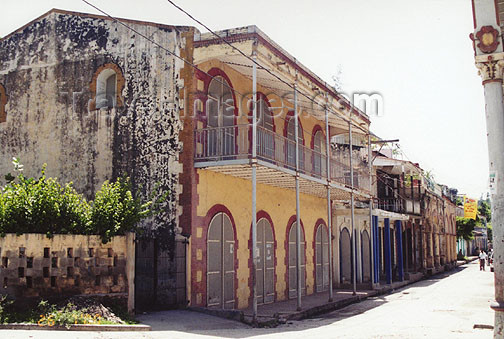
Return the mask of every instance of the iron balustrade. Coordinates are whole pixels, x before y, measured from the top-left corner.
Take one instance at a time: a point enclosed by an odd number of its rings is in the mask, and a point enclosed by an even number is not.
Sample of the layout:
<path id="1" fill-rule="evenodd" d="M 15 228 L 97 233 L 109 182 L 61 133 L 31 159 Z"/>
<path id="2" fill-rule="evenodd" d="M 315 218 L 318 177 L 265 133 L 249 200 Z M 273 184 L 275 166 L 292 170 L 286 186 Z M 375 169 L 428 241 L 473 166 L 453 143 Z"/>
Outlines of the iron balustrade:
<path id="1" fill-rule="evenodd" d="M 208 166 L 217 165 L 224 165 L 226 161 L 252 159 L 252 126 L 247 124 L 221 127 L 208 127 L 194 130 L 194 157 L 195 163 L 208 163 Z M 296 142 L 263 127 L 257 125 L 257 158 L 273 165 L 295 171 L 295 156 Z M 299 144 L 299 172 L 318 179 L 327 179 L 327 158 L 325 151 L 320 152 Z M 332 149 L 330 160 L 330 176 L 331 180 L 350 187 L 350 164 L 348 151 Z M 357 152 L 353 152 L 354 176 L 354 187 L 367 191 L 369 190 L 369 171 L 366 163 Z"/>
<path id="2" fill-rule="evenodd" d="M 403 199 L 394 198 L 390 198 L 392 199 L 375 199 L 374 201 L 375 207 L 382 210 L 399 213 L 403 213 L 404 211 Z"/>

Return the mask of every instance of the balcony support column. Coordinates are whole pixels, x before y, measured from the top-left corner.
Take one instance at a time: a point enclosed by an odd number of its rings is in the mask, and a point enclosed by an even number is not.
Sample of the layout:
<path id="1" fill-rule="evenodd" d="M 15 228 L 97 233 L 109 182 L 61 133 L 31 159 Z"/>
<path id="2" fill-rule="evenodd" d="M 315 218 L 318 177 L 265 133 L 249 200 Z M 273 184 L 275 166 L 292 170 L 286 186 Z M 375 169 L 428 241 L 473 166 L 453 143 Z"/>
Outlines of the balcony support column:
<path id="1" fill-rule="evenodd" d="M 331 154 L 330 149 L 330 133 L 328 117 L 329 112 L 328 109 L 328 96 L 326 92 L 325 120 L 326 140 L 326 160 L 327 182 L 327 202 L 328 224 L 328 237 L 329 247 L 328 251 L 329 261 L 329 297 L 328 301 L 331 302 L 333 301 L 333 269 L 332 246 L 332 211 L 331 196 L 330 177 L 331 179 L 330 158 Z"/>
<path id="2" fill-rule="evenodd" d="M 372 213 L 373 209 L 372 173 L 372 162 L 373 160 L 371 146 L 371 135 L 369 132 L 368 137 L 368 160 L 369 182 L 369 190 L 370 194 L 369 207 L 369 215 L 370 235 L 370 239 L 371 239 L 370 243 L 371 269 L 370 267 L 371 273 L 371 281 L 373 287 L 375 283 L 375 270 L 374 266 L 375 264 L 374 257 L 375 229 L 373 221 L 373 217 Z"/>
<path id="3" fill-rule="evenodd" d="M 354 181 L 353 160 L 352 141 L 353 143 L 352 136 L 352 121 L 350 115 L 349 126 L 349 156 L 350 172 L 351 194 L 351 239 L 351 244 L 352 273 L 353 295 L 356 295 L 356 278 L 357 274 L 356 259 L 356 249 L 355 228 L 355 224 L 354 220 L 355 216 L 354 205 Z"/>
<path id="4" fill-rule="evenodd" d="M 257 323 L 257 210 L 256 200 L 257 198 L 257 127 L 257 67 L 255 61 L 253 64 L 253 97 L 252 134 L 252 159 L 251 163 L 252 179 L 252 254 L 251 252 L 253 265 L 252 269 L 253 309 L 253 323 Z M 254 50 L 252 58 L 253 57 L 254 62 L 256 59 L 256 54 Z"/>
<path id="5" fill-rule="evenodd" d="M 296 200 L 296 264 L 297 286 L 297 309 L 299 312 L 302 308 L 302 303 L 301 299 L 302 293 L 302 283 L 301 260 L 302 260 L 301 253 L 301 235 L 300 212 L 300 203 L 299 170 L 299 133 L 298 128 L 299 124 L 298 117 L 297 89 L 297 69 L 296 72 L 296 81 L 294 85 L 294 111 L 295 133 L 295 162 L 296 174 L 295 178 Z"/>

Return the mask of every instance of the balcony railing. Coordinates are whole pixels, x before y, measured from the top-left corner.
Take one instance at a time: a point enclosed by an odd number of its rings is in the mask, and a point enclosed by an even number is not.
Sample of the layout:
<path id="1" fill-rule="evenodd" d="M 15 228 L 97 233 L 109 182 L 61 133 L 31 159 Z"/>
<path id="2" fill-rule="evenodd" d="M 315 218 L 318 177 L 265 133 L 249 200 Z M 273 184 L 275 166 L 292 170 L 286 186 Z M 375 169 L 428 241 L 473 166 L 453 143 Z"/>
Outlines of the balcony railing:
<path id="1" fill-rule="evenodd" d="M 252 153 L 252 125 L 236 125 L 224 127 L 211 127 L 195 130 L 195 162 L 216 165 L 232 164 L 235 160 L 251 159 Z M 264 128 L 257 126 L 257 158 L 269 164 L 290 170 L 296 170 L 296 142 Z M 323 180 L 327 179 L 327 154 L 299 145 L 299 172 L 312 177 Z M 330 160 L 330 176 L 331 180 L 347 186 L 351 186 L 350 165 L 348 151 L 332 150 Z M 369 191 L 369 177 L 367 165 L 357 154 L 353 154 L 354 180 L 354 187 Z"/>
<path id="2" fill-rule="evenodd" d="M 414 201 L 409 199 L 391 198 L 387 199 L 383 199 L 377 198 L 379 199 L 374 199 L 374 207 L 387 211 L 399 213 L 418 214 L 418 216 L 421 212 L 421 207 L 419 201 Z"/>
<path id="3" fill-rule="evenodd" d="M 391 198 L 393 199 L 375 199 L 375 207 L 376 207 L 382 210 L 399 213 L 403 213 L 404 211 L 403 199 L 397 199 Z"/>

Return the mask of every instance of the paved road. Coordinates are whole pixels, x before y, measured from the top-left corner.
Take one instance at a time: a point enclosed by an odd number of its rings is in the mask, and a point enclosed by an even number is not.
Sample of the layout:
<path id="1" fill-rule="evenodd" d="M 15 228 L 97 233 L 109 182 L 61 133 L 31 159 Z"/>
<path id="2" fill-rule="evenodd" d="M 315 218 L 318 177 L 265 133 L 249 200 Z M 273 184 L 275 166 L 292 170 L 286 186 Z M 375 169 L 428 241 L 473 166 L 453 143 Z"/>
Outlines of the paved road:
<path id="1" fill-rule="evenodd" d="M 147 333 L 89 332 L 25 331 L 0 331 L 0 338 L 48 338 L 55 339 L 86 338 L 116 338 L 120 339 L 139 338 L 201 338 L 205 337 L 234 338 L 262 337 L 267 338 L 277 338 L 280 334 L 287 338 L 468 338 L 492 338 L 493 332 L 488 329 L 473 329 L 474 325 L 493 325 L 493 311 L 488 307 L 493 295 L 493 272 L 480 272 L 476 262 L 462 267 L 456 271 L 416 283 L 387 296 L 377 297 L 313 319 L 292 322 L 273 329 L 253 329 L 240 323 L 217 318 L 202 314 L 183 311 L 160 312 L 140 316 L 141 321 L 152 326 L 153 331 Z"/>

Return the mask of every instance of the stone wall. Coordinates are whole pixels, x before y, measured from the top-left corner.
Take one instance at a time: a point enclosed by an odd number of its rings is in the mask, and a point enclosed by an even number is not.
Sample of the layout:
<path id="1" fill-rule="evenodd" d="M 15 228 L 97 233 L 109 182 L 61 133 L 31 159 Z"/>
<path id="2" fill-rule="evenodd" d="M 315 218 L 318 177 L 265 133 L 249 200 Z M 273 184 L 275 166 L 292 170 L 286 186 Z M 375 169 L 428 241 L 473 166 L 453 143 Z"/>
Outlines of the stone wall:
<path id="1" fill-rule="evenodd" d="M 55 235 L 51 239 L 42 234 L 26 234 L 18 236 L 14 234 L 8 234 L 0 239 L 0 256 L 1 260 L 0 271 L 0 294 L 6 294 L 15 298 L 46 297 L 80 295 L 104 295 L 125 298 L 128 303 L 128 308 L 131 312 L 134 308 L 135 240 L 133 233 L 126 236 L 116 236 L 108 244 L 103 244 L 99 236 L 73 235 Z"/>
<path id="2" fill-rule="evenodd" d="M 11 157 L 20 157 L 26 176 L 37 176 L 43 164 L 47 163 L 46 175 L 60 178 L 60 182 L 73 182 L 75 189 L 91 199 L 104 182 L 125 174 L 131 177 L 133 188 L 145 198 L 149 198 L 155 189 L 172 193 L 160 208 L 162 212 L 144 222 L 145 235 L 157 239 L 171 266 L 175 265 L 175 238 L 180 232 L 178 220 L 181 210 L 178 198 L 182 191 L 179 181 L 182 166 L 178 159 L 183 146 L 179 140 L 181 100 L 179 95 L 186 79 L 192 76 L 192 70 L 183 76 L 184 63 L 173 55 L 190 54 L 193 50 L 187 50 L 187 41 L 192 40 L 192 28 L 120 19 L 121 23 L 102 16 L 56 10 L 51 11 L 0 40 L 0 84 L 6 93 L 5 122 L 0 122 L 0 174 L 12 172 Z M 117 73 L 117 101 L 114 107 L 96 109 L 97 77 L 101 70 L 108 67 Z M 162 300 L 177 300 L 177 292 L 166 287 L 176 285 L 176 273 L 159 276 L 166 280 L 160 282 L 158 292 L 168 294 Z M 152 257 L 141 262 L 147 266 L 138 273 L 147 272 L 157 258 Z M 139 298 L 149 290 L 138 291 Z M 143 276 L 139 279 L 149 279 L 154 277 Z"/>

